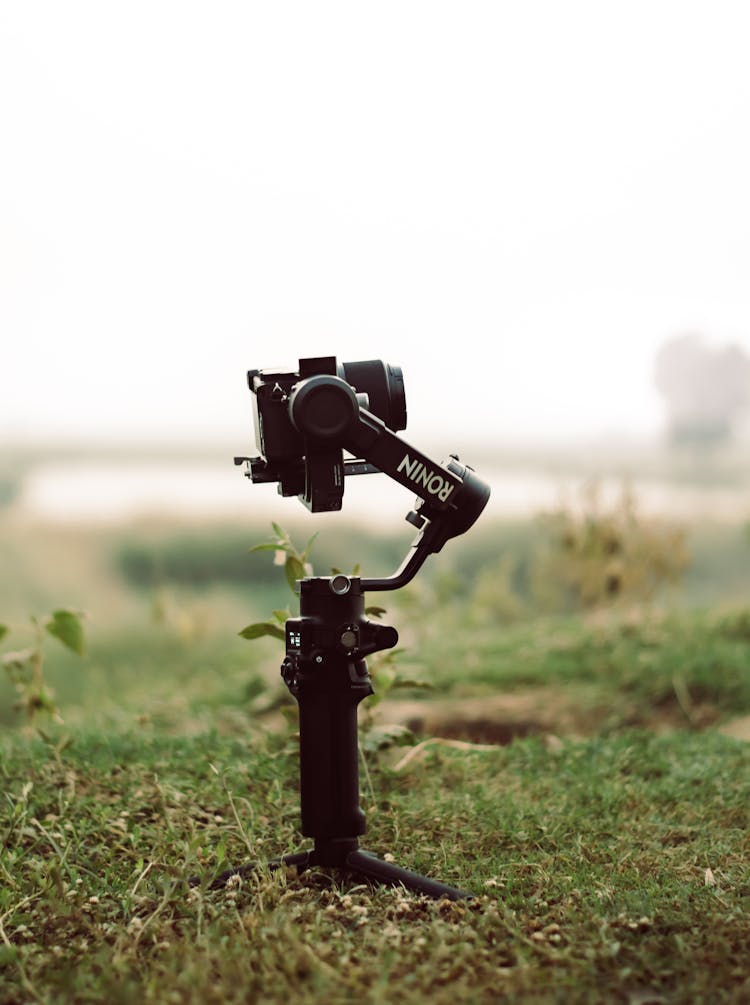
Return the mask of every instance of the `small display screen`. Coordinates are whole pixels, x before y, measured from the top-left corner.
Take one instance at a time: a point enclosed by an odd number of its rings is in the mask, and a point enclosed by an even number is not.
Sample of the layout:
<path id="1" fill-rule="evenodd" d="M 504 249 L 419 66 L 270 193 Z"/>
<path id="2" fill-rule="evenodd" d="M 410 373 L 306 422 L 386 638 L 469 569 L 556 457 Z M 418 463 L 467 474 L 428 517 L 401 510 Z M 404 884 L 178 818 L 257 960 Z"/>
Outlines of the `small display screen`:
<path id="1" fill-rule="evenodd" d="M 287 625 L 287 638 L 286 642 L 288 651 L 292 651 L 296 653 L 302 653 L 302 629 L 300 625 Z"/>

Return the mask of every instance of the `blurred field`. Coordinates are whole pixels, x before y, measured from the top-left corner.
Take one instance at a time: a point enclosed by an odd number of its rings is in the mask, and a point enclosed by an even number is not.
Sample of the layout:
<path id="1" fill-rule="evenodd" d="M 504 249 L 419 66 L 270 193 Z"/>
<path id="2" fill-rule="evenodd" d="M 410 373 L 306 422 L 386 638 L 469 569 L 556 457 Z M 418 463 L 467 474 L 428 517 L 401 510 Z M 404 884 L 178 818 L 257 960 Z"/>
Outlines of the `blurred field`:
<path id="1" fill-rule="evenodd" d="M 50 642 L 45 671 L 66 720 L 129 715 L 153 716 L 174 728 L 208 726 L 219 708 L 242 708 L 248 693 L 276 688 L 280 648 L 269 639 L 249 644 L 236 635 L 247 624 L 295 602 L 269 553 L 251 553 L 250 547 L 269 538 L 270 524 L 206 519 L 148 519 L 100 524 L 39 523 L 9 510 L 0 521 L 0 621 L 12 627 L 6 646 L 18 649 L 27 643 L 30 616 L 66 606 L 86 612 L 87 655 L 81 660 Z M 443 692 L 478 685 L 496 691 L 532 679 L 538 686 L 559 676 L 562 649 L 550 664 L 530 669 L 529 653 L 549 634 L 589 632 L 590 617 L 574 595 L 550 588 L 549 578 L 560 575 L 558 567 L 539 563 L 557 530 L 536 516 L 523 520 L 486 520 L 431 560 L 409 588 L 383 598 L 390 620 L 400 631 L 404 672 Z M 650 594 L 604 598 L 614 617 L 656 615 L 661 617 L 743 609 L 750 597 L 750 542 L 744 523 L 725 522 L 681 524 L 688 563 L 672 583 L 660 582 Z M 342 517 L 340 526 L 327 523 L 314 543 L 313 558 L 317 573 L 358 563 L 367 574 L 383 575 L 396 569 L 413 535 L 407 524 L 392 533 L 350 523 Z M 0 722 L 15 723 L 10 683 L 0 678 Z M 315 522 L 303 513 L 285 524 L 301 545 L 311 533 Z M 664 533 L 672 533 L 676 521 L 664 523 Z"/>
<path id="2" fill-rule="evenodd" d="M 81 657 L 44 636 L 44 678 L 54 691 L 61 723 L 39 711 L 31 725 L 14 708 L 15 689 L 0 677 L 0 771 L 5 791 L 0 818 L 0 995 L 2 1001 L 236 1002 L 497 1002 L 742 1002 L 748 1000 L 748 724 L 750 720 L 750 547 L 744 520 L 653 520 L 624 498 L 598 502 L 590 492 L 579 506 L 518 519 L 488 517 L 432 559 L 408 589 L 378 598 L 401 635 L 395 661 L 370 659 L 377 694 L 361 706 L 362 802 L 368 818 L 368 848 L 476 894 L 468 903 L 431 902 L 315 869 L 301 877 L 261 869 L 238 887 L 188 890 L 185 878 L 299 849 L 298 758 L 293 702 L 279 680 L 280 641 L 240 639 L 241 628 L 295 602 L 271 552 L 249 552 L 272 534 L 268 522 L 183 517 L 84 523 L 41 522 L 9 506 L 0 513 L 0 623 L 9 626 L 0 652 L 35 644 L 31 618 L 64 607 L 85 611 L 86 653 Z M 318 573 L 358 563 L 367 574 L 386 574 L 396 568 L 413 532 L 348 523 L 326 521 L 311 553 Z M 284 524 L 301 547 L 314 522 L 302 514 Z"/>

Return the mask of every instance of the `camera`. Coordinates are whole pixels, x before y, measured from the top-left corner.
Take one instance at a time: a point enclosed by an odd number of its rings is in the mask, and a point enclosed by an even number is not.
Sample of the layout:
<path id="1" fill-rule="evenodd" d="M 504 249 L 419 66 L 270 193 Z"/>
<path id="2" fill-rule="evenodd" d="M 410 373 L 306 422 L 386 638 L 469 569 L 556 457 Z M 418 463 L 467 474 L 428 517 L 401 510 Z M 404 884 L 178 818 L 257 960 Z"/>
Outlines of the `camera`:
<path id="1" fill-rule="evenodd" d="M 297 496 L 314 512 L 341 509 L 345 474 L 369 473 L 378 469 L 371 464 L 343 462 L 343 450 L 352 438 L 352 431 L 362 412 L 394 432 L 406 428 L 407 414 L 402 369 L 379 360 L 337 363 L 335 356 L 300 359 L 298 370 L 265 369 L 248 371 L 248 384 L 253 394 L 255 439 L 261 457 L 247 459 L 252 482 L 278 482 L 280 495 Z"/>

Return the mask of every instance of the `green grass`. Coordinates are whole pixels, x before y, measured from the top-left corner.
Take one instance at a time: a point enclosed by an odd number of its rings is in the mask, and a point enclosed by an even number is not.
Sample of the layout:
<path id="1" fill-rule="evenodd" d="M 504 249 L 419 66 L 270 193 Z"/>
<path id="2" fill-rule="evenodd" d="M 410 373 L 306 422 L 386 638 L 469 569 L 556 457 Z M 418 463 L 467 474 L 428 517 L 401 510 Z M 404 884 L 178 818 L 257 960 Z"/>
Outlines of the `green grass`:
<path id="1" fill-rule="evenodd" d="M 207 734 L 191 739 L 132 734 L 109 737 L 80 735 L 63 751 L 38 743 L 6 743 L 1 764 L 5 792 L 0 847 L 0 1001 L 145 1002 L 384 1002 L 609 1001 L 734 1002 L 747 1001 L 750 951 L 750 871 L 747 834 L 750 821 L 750 748 L 713 734 L 630 734 L 551 747 L 532 739 L 484 752 L 437 750 L 400 773 L 372 760 L 368 846 L 409 866 L 476 892 L 473 902 L 429 902 L 393 889 L 373 889 L 321 871 L 298 877 L 265 871 L 223 890 L 188 889 L 186 879 L 195 873 L 208 878 L 227 864 L 267 858 L 298 847 L 295 752 L 280 738 L 264 745 Z"/>
<path id="2" fill-rule="evenodd" d="M 85 608 L 88 648 L 82 660 L 48 638 L 45 677 L 55 690 L 64 724 L 39 723 L 46 737 L 24 735 L 7 681 L 0 684 L 0 1002 L 286 1003 L 623 1002 L 743 1003 L 750 1000 L 750 746 L 721 735 L 712 727 L 750 712 L 750 609 L 747 602 L 697 611 L 686 605 L 562 618 L 516 611 L 503 586 L 481 608 L 472 589 L 486 559 L 504 544 L 522 564 L 530 528 L 480 534 L 457 566 L 439 556 L 432 573 L 384 603 L 402 638 L 401 673 L 422 679 L 445 701 L 529 691 L 549 705 L 574 705 L 591 713 L 579 739 L 562 731 L 489 749 L 435 743 L 399 765 L 403 750 L 368 752 L 361 783 L 370 850 L 476 894 L 468 903 L 435 902 L 317 870 L 298 876 L 264 869 L 223 890 L 187 887 L 189 876 L 211 877 L 230 864 L 265 860 L 300 848 L 297 740 L 280 718 L 271 732 L 263 711 L 278 702 L 281 644 L 269 638 L 248 644 L 236 632 L 291 599 L 282 582 L 242 580 L 229 547 L 223 554 L 235 581 L 190 582 L 192 562 L 204 563 L 213 529 L 182 559 L 190 535 L 173 535 L 160 553 L 158 527 L 128 551 L 134 533 L 18 529 L 8 525 L 0 536 L 2 619 L 12 624 L 2 651 L 27 644 L 28 616 L 62 605 Z M 174 578 L 132 589 L 120 574 L 122 554 L 174 565 Z M 720 599 L 736 596 L 744 573 L 732 556 L 740 538 L 721 537 L 722 547 L 705 545 L 716 577 L 730 568 L 731 588 Z M 382 548 L 383 572 L 396 564 Z"/>
<path id="3" fill-rule="evenodd" d="M 119 624 L 101 625 L 92 619 L 86 622 L 87 647 L 83 658 L 67 651 L 52 639 L 46 641 L 45 678 L 52 688 L 65 722 L 74 727 L 96 724 L 99 728 L 126 727 L 143 716 L 183 732 L 191 719 L 190 731 L 211 726 L 218 709 L 242 708 L 261 691 L 276 685 L 281 657 L 277 648 L 265 640 L 254 647 L 236 634 L 258 612 L 260 601 L 251 600 L 246 607 L 230 597 L 220 617 L 214 618 L 205 597 L 199 602 L 176 603 L 166 620 L 155 621 L 150 605 L 140 605 L 140 616 L 133 612 Z M 18 715 L 13 709 L 13 691 L 4 674 L 0 679 L 0 726 L 21 724 Z M 29 643 L 29 625 L 21 621 L 5 639 L 3 649 L 18 649 Z"/>
<path id="4" fill-rule="evenodd" d="M 444 605 L 420 621 L 395 609 L 384 618 L 402 629 L 403 644 L 396 665 L 401 676 L 430 686 L 426 697 L 448 699 L 539 689 L 588 710 L 602 733 L 663 722 L 691 727 L 713 725 L 750 712 L 750 614 L 746 607 L 721 612 L 654 614 L 584 618 L 542 618 L 499 627 L 464 625 L 459 607 Z M 49 639 L 45 675 L 56 696 L 64 720 L 71 727 L 127 728 L 144 719 L 177 734 L 218 727 L 223 731 L 254 730 L 261 710 L 288 696 L 278 677 L 283 645 L 269 638 L 249 643 L 236 634 L 253 617 L 240 607 L 218 620 L 187 606 L 180 611 L 185 617 L 154 624 L 144 607 L 142 618 L 109 630 L 90 624 L 87 654 L 81 659 Z M 19 725 L 9 681 L 0 677 L 0 724 Z M 21 631 L 5 640 L 16 649 L 27 642 Z"/>
<path id="5" fill-rule="evenodd" d="M 452 624 L 443 616 L 429 633 L 416 644 L 412 653 L 423 675 L 439 692 L 462 694 L 528 687 L 574 688 L 592 704 L 613 706 L 636 722 L 647 721 L 649 712 L 681 707 L 689 724 L 692 712 L 709 711 L 713 720 L 750 712 L 750 615 L 745 607 L 723 612 L 674 612 L 668 615 L 641 613 L 636 619 L 613 615 L 602 618 L 548 618 L 497 628 L 486 626 L 467 628 Z"/>

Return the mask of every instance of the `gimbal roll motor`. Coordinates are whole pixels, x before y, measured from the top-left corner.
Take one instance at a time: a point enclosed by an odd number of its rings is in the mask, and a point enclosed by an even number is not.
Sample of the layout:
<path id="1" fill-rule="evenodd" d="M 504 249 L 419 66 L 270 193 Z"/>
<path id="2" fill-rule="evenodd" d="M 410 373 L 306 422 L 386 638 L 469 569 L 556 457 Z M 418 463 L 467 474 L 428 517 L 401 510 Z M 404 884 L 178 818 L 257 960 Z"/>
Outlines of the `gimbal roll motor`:
<path id="1" fill-rule="evenodd" d="M 302 834 L 314 839 L 314 848 L 274 860 L 270 866 L 338 867 L 382 883 L 397 884 L 433 897 L 464 898 L 469 894 L 377 858 L 358 847 L 358 838 L 365 830 L 365 816 L 359 804 L 357 706 L 373 692 L 365 656 L 396 645 L 397 630 L 366 618 L 364 596 L 367 591 L 396 590 L 410 581 L 430 554 L 440 551 L 447 540 L 468 531 L 486 506 L 490 488 L 454 455 L 439 464 L 396 435 L 407 423 L 402 370 L 377 360 L 337 364 L 335 356 L 301 359 L 297 370 L 251 370 L 247 376 L 253 396 L 256 443 L 261 456 L 235 458 L 253 482 L 277 482 L 281 496 L 296 496 L 313 512 L 341 510 L 346 476 L 383 472 L 417 495 L 417 505 L 406 516 L 419 532 L 401 566 L 390 577 L 372 578 L 339 575 L 299 579 L 300 613 L 286 622 L 286 653 L 281 668 L 282 679 L 300 706 L 300 775 Z M 256 868 L 251 865 L 226 871 L 213 882 L 219 886 L 232 875 Z"/>

